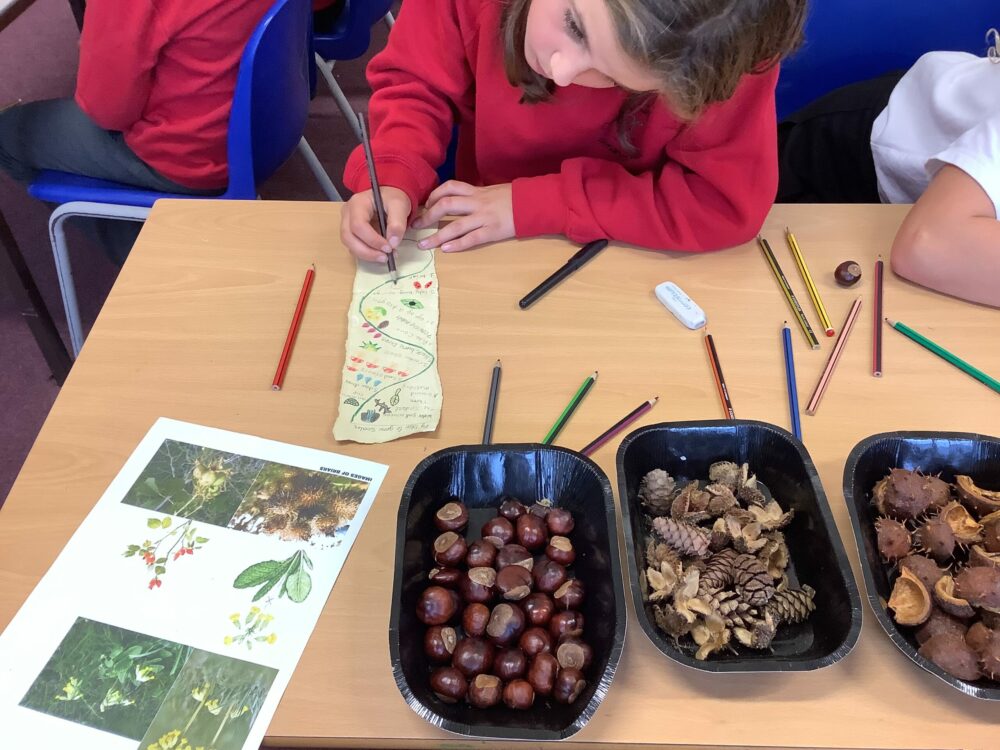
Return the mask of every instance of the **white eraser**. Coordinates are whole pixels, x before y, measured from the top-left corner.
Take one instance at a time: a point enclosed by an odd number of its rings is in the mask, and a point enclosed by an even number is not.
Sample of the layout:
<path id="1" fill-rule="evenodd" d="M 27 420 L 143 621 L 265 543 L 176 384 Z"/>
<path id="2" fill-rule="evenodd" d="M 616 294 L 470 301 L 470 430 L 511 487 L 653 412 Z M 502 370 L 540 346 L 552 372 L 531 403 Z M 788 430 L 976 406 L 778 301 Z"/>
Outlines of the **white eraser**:
<path id="1" fill-rule="evenodd" d="M 706 326 L 706 316 L 702 309 L 682 290 L 675 283 L 667 281 L 656 286 L 654 291 L 657 298 L 683 325 L 692 330 Z"/>

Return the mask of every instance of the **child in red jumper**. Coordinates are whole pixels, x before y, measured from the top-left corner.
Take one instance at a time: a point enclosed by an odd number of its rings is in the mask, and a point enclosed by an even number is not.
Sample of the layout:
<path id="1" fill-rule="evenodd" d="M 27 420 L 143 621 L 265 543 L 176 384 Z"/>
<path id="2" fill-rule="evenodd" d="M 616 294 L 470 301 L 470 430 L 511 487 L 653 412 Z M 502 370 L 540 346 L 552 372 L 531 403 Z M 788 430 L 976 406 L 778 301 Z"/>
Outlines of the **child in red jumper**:
<path id="1" fill-rule="evenodd" d="M 658 249 L 701 251 L 741 244 L 757 233 L 773 201 L 777 184 L 775 89 L 778 60 L 795 47 L 801 32 L 805 0 L 406 0 L 386 48 L 368 67 L 373 150 L 388 218 L 388 239 L 372 228 L 372 197 L 362 150 L 354 150 L 345 168 L 345 184 L 356 193 L 345 206 L 341 228 L 342 242 L 359 258 L 380 262 L 399 243 L 408 222 L 417 228 L 433 226 L 445 215 L 458 217 L 421 244 L 454 252 L 515 236 L 562 234 L 578 242 L 601 237 Z M 436 168 L 442 164 L 455 122 L 458 126 L 457 178 L 436 188 Z"/>

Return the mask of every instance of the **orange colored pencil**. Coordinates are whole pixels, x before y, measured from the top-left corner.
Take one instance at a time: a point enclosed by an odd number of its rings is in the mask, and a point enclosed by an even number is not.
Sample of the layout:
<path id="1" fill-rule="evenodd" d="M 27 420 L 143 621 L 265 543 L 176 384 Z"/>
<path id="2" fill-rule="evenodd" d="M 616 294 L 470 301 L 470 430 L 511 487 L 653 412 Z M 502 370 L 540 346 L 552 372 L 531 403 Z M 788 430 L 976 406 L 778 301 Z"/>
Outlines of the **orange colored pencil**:
<path id="1" fill-rule="evenodd" d="M 307 270 L 296 307 L 293 316 L 272 384 L 272 390 L 276 391 L 281 390 L 290 357 L 291 352 L 304 312 L 315 274 L 315 264 Z"/>
<path id="2" fill-rule="evenodd" d="M 859 296 L 852 305 L 833 350 L 832 351 L 822 374 L 806 408 L 806 413 L 814 416 L 827 387 L 858 316 L 863 299 Z"/>

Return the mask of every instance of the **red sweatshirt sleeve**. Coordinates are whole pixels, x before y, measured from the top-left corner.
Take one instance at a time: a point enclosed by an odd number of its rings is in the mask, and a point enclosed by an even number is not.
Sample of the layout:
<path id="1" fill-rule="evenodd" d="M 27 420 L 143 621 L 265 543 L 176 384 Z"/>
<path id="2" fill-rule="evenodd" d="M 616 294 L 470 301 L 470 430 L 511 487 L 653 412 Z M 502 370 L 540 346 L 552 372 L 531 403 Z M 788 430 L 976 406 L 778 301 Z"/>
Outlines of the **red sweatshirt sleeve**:
<path id="1" fill-rule="evenodd" d="M 443 163 L 459 103 L 471 95 L 473 78 L 463 41 L 476 30 L 461 27 L 475 22 L 474 18 L 461 18 L 458 5 L 467 0 L 406 0 L 390 35 L 387 47 L 372 59 L 366 72 L 373 93 L 369 103 L 372 146 L 380 185 L 400 188 L 408 194 L 414 211 L 422 204 L 437 182 L 436 169 Z M 344 183 L 353 192 L 369 189 L 370 185 L 363 149 L 359 146 L 351 154 L 345 167 Z"/>
<path id="2" fill-rule="evenodd" d="M 746 76 L 731 99 L 708 108 L 698 119 L 665 145 L 666 162 L 658 171 L 634 174 L 615 162 L 590 157 L 565 160 L 559 173 L 513 180 L 513 210 L 517 237 L 560 233 L 579 243 L 601 237 L 660 250 L 707 251 L 742 244 L 759 231 L 776 195 L 778 177 L 774 89 L 778 73 L 777 67 L 763 74 Z"/>
<path id="3" fill-rule="evenodd" d="M 126 130 L 141 117 L 147 101 L 153 78 L 153 72 L 162 43 L 157 16 L 152 0 L 88 0 L 80 45 L 80 59 L 75 98 L 80 107 L 103 129 L 119 131 Z"/>

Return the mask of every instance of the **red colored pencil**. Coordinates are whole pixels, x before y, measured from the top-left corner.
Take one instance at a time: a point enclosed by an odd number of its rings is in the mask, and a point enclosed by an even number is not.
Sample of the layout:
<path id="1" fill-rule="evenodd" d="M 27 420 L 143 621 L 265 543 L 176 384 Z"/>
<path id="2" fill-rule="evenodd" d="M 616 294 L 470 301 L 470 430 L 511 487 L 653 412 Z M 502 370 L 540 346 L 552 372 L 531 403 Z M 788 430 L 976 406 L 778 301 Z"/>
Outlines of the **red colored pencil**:
<path id="1" fill-rule="evenodd" d="M 276 371 L 272 385 L 272 390 L 281 390 L 291 352 L 304 312 L 315 274 L 315 265 L 312 265 L 306 272 L 303 284 Z"/>
<path id="2" fill-rule="evenodd" d="M 580 450 L 583 455 L 589 455 L 595 451 L 651 409 L 658 401 L 658 395 L 640 405 Z"/>
<path id="3" fill-rule="evenodd" d="M 734 411 L 722 370 L 712 335 L 706 332 L 704 338 L 709 357 L 710 363 L 724 411 L 729 419 L 735 419 Z"/>
<path id="4" fill-rule="evenodd" d="M 874 286 L 873 346 L 872 373 L 874 377 L 882 377 L 882 335 L 883 303 L 883 276 L 884 264 L 880 255 L 875 265 Z"/>

